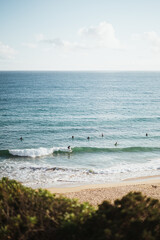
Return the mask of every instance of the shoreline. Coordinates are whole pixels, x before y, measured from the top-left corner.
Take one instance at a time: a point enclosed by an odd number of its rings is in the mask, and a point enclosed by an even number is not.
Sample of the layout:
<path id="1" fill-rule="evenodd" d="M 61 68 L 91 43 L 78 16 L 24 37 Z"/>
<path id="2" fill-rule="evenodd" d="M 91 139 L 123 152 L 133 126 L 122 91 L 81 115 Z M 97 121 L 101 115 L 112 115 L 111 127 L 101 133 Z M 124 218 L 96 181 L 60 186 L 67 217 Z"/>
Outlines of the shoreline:
<path id="1" fill-rule="evenodd" d="M 130 192 L 142 192 L 142 194 L 148 196 L 146 197 L 150 197 L 155 198 L 160 200 L 160 175 L 155 175 L 157 176 L 150 176 L 132 179 L 133 178 L 124 180 L 126 181 L 116 183 L 96 184 L 91 184 L 79 186 L 56 188 L 57 187 L 49 188 L 45 188 L 52 193 L 57 195 L 58 196 L 63 196 L 69 198 L 73 198 L 78 199 L 79 202 L 88 202 L 93 205 L 96 206 L 101 203 L 105 200 L 107 200 L 113 203 L 116 199 L 119 199 Z"/>

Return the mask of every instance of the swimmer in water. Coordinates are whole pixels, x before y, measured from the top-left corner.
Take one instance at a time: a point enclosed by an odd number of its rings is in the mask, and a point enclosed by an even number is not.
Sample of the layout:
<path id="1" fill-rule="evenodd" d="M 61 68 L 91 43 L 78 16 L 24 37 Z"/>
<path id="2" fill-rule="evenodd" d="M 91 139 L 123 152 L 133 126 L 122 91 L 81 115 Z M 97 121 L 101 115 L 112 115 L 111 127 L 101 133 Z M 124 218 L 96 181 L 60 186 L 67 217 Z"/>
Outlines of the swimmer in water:
<path id="1" fill-rule="evenodd" d="M 113 145 L 117 146 L 118 143 L 117 142 Z"/>

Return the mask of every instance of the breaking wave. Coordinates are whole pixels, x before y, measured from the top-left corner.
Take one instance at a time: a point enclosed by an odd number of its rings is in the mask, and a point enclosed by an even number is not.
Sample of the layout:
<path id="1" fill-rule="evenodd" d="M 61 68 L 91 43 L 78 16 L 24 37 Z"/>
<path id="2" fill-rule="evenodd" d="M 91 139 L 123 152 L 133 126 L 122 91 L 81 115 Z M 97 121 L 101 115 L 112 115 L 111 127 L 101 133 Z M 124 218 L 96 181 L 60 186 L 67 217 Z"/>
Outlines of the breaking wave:
<path id="1" fill-rule="evenodd" d="M 59 147 L 47 148 L 39 147 L 41 148 L 33 149 L 35 148 L 27 149 L 18 149 L 4 150 L 0 150 L 0 156 L 9 157 L 13 156 L 22 157 L 30 157 L 34 158 L 38 157 L 45 156 L 53 154 L 58 154 L 71 153 L 75 154 L 92 153 L 104 152 L 108 153 L 113 152 L 111 153 L 124 152 L 155 152 L 160 151 L 160 148 L 156 147 L 130 147 L 122 148 L 116 147 L 112 148 L 108 148 L 88 147 L 75 147 L 70 150 L 68 148 L 64 147 Z"/>

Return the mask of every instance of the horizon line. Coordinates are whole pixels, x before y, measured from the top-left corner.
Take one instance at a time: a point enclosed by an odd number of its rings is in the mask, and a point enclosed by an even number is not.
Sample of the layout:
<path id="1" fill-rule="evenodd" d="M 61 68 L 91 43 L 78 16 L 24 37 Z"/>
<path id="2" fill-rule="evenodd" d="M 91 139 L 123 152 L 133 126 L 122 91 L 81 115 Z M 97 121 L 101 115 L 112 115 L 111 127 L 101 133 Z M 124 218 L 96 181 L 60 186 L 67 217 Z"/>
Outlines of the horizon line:
<path id="1" fill-rule="evenodd" d="M 46 70 L 48 69 L 44 70 L 46 69 L 40 70 L 33 69 L 31 70 L 27 69 L 27 70 L 16 69 L 12 70 L 12 69 L 7 70 L 3 69 L 0 69 L 0 72 L 15 72 L 13 71 L 22 72 L 160 72 L 160 70 L 62 70 L 64 69 L 58 70 Z"/>

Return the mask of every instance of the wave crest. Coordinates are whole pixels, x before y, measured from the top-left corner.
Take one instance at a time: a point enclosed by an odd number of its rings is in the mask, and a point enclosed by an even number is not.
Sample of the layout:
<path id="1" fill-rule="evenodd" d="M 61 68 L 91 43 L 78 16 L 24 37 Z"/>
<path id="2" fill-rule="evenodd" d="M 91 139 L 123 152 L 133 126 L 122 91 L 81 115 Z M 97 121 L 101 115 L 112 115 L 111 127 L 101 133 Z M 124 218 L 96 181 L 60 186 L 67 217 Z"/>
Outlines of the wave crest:
<path id="1" fill-rule="evenodd" d="M 34 149 L 21 149 L 9 150 L 9 153 L 14 156 L 23 157 L 31 157 L 33 158 L 38 157 L 45 156 L 53 154 L 53 152 L 71 152 L 71 150 L 69 150 L 66 148 L 46 148 L 40 147 L 42 148 Z"/>
<path id="2" fill-rule="evenodd" d="M 75 147 L 70 150 L 69 149 L 65 147 L 61 147 L 45 148 L 41 147 L 36 149 L 18 149 L 4 150 L 0 150 L 0 156 L 9 157 L 13 156 L 22 157 L 31 157 L 33 158 L 55 154 L 71 153 L 71 152 L 75 154 L 92 153 L 96 153 L 101 152 L 108 153 L 113 152 L 111 153 L 130 152 L 153 152 L 160 151 L 160 148 L 156 147 L 141 147 L 137 146 L 139 147 L 130 147 L 122 148 L 116 147 L 112 148 L 108 148 L 88 147 Z"/>

